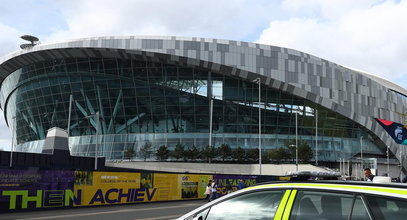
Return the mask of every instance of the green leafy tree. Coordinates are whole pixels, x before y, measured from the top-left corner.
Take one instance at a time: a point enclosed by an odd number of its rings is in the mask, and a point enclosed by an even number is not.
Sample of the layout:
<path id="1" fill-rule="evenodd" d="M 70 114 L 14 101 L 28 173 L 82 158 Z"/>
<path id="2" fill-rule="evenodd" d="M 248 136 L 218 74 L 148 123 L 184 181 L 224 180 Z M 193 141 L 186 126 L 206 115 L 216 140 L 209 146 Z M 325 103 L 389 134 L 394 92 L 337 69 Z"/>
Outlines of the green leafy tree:
<path id="1" fill-rule="evenodd" d="M 285 160 L 291 159 L 290 158 L 290 154 L 289 150 L 285 147 L 281 147 L 279 148 L 270 150 L 269 155 L 272 160 L 277 162 L 280 163 Z"/>
<path id="2" fill-rule="evenodd" d="M 199 148 L 198 148 L 194 145 L 190 148 L 188 148 L 188 153 L 187 151 L 188 159 L 193 160 L 195 160 L 200 157 L 200 153 L 201 153 Z"/>
<path id="3" fill-rule="evenodd" d="M 306 141 L 301 141 L 298 148 L 298 158 L 301 163 L 309 163 L 311 159 L 312 159 L 314 154 L 313 151 Z"/>
<path id="4" fill-rule="evenodd" d="M 309 163 L 313 156 L 313 151 L 310 147 L 307 142 L 303 140 L 299 140 L 298 143 L 298 157 L 299 163 Z M 296 157 L 296 153 L 295 140 L 290 140 L 286 142 L 286 146 L 288 147 L 292 160 L 295 162 Z"/>
<path id="5" fill-rule="evenodd" d="M 214 147 L 212 147 L 208 145 L 209 146 L 204 147 L 202 150 L 202 159 L 205 160 L 209 161 L 212 160 L 215 156 L 216 148 Z"/>
<path id="6" fill-rule="evenodd" d="M 289 160 L 293 161 L 295 164 L 296 155 L 296 151 L 295 140 L 289 140 L 291 141 L 286 141 L 285 145 L 288 151 L 289 155 Z"/>
<path id="7" fill-rule="evenodd" d="M 257 148 L 251 148 L 253 149 L 248 149 L 247 152 L 247 157 L 251 163 L 256 162 L 258 162 L 259 156 L 259 149 Z"/>
<path id="8" fill-rule="evenodd" d="M 233 158 L 239 163 L 243 163 L 245 159 L 245 155 L 246 153 L 244 149 L 242 149 L 239 145 L 237 148 L 232 151 Z"/>
<path id="9" fill-rule="evenodd" d="M 180 144 L 182 143 L 177 143 L 175 147 L 173 153 L 172 151 L 172 155 L 176 160 L 180 160 L 179 159 L 184 157 L 185 153 L 185 149 L 184 145 Z"/>
<path id="10" fill-rule="evenodd" d="M 145 161 L 150 157 L 153 152 L 153 148 L 151 143 L 150 142 L 146 142 L 140 149 L 140 153 L 142 157 L 144 160 Z"/>
<path id="11" fill-rule="evenodd" d="M 262 163 L 270 163 L 270 158 L 271 160 L 270 155 L 270 150 L 262 150 L 261 159 L 262 159 Z"/>
<path id="12" fill-rule="evenodd" d="M 221 158 L 223 162 L 224 161 L 232 156 L 232 151 L 229 145 L 227 144 L 222 144 L 218 149 L 218 154 Z"/>
<path id="13" fill-rule="evenodd" d="M 160 146 L 156 153 L 156 156 L 159 161 L 164 161 L 168 159 L 169 155 L 169 151 L 167 147 L 168 146 L 163 145 L 161 146 Z"/>
<path id="14" fill-rule="evenodd" d="M 130 160 L 136 156 L 136 151 L 132 148 L 128 148 L 124 153 L 124 158 Z"/>

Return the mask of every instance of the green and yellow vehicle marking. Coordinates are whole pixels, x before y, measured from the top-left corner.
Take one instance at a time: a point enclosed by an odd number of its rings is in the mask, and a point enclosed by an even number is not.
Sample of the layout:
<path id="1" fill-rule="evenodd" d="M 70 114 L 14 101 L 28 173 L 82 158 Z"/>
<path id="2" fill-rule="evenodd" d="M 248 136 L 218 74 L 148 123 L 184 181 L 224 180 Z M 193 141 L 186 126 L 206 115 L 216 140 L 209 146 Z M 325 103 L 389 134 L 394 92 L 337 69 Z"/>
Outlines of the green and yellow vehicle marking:
<path id="1" fill-rule="evenodd" d="M 289 220 L 289 219 L 291 212 L 291 211 L 293 207 L 294 200 L 296 196 L 297 192 L 297 190 L 292 190 L 292 192 L 289 199 L 284 211 L 284 214 L 282 219 L 285 220 Z"/>
<path id="2" fill-rule="evenodd" d="M 284 210 L 291 193 L 291 190 L 286 190 L 284 195 L 282 199 L 279 204 L 278 208 L 274 217 L 274 220 L 280 220 L 282 217 L 284 213 Z"/>
<path id="3" fill-rule="evenodd" d="M 286 188 L 311 188 L 316 189 L 320 188 L 321 189 L 344 190 L 350 191 L 353 192 L 359 192 L 363 191 L 369 193 L 385 193 L 397 195 L 402 195 L 407 197 L 407 189 L 397 188 L 392 188 L 391 186 L 387 187 L 373 186 L 363 185 L 357 186 L 359 185 L 334 184 L 314 183 L 313 184 L 307 183 L 279 183 L 277 184 L 272 184 L 262 185 L 251 187 L 245 189 L 252 189 L 273 188 L 277 188 L 281 187 Z"/>

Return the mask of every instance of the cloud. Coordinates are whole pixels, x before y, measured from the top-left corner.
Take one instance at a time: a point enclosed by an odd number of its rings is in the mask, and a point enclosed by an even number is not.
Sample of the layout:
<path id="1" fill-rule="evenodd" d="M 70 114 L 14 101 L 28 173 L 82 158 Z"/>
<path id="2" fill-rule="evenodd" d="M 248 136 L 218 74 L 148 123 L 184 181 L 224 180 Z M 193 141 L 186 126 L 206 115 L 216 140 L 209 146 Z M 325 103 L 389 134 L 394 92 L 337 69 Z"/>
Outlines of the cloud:
<path id="1" fill-rule="evenodd" d="M 119 1 L 101 0 L 63 0 L 59 1 L 45 0 L 15 0 L 1 2 L 4 7 L 0 9 L 0 33 L 7 33 L 0 36 L 0 54 L 4 55 L 15 50 L 19 49 L 19 45 L 24 42 L 18 38 L 24 34 L 32 34 L 39 37 L 42 43 L 52 43 L 77 38 L 100 36 L 141 35 L 168 35 L 233 39 L 239 40 L 244 39 L 251 41 L 256 39 L 262 28 L 266 27 L 268 22 L 267 18 L 270 13 L 278 15 L 278 12 L 273 13 L 273 9 L 277 2 L 266 0 L 258 0 L 255 5 L 249 0 L 236 0 L 224 1 L 210 0 L 203 2 L 199 1 L 181 0 L 164 1 L 156 0 L 143 1 L 139 0 L 123 0 Z M 0 136 L 0 148 L 9 148 L 11 144 L 11 136 L 3 117 L 0 117 L 0 132 L 5 136 Z M 21 14 L 21 7 L 31 9 L 25 13 Z"/>
<path id="2" fill-rule="evenodd" d="M 116 35 L 170 35 L 200 37 L 211 37 L 215 38 L 240 39 L 245 38 L 268 24 L 266 18 L 271 11 L 266 8 L 271 8 L 272 4 L 265 0 L 258 1 L 256 5 L 247 0 L 229 1 L 223 1 L 209 0 L 204 2 L 184 0 L 162 1 L 157 0 L 143 1 L 124 0 L 120 1 L 98 0 L 89 0 L 85 1 L 75 0 L 70 0 L 61 2 L 62 14 L 66 20 L 68 29 L 53 33 L 47 40 L 52 41 L 63 39 L 95 36 Z"/>
<path id="3" fill-rule="evenodd" d="M 23 43 L 23 40 L 19 39 L 23 34 L 19 31 L 13 28 L 8 26 L 1 23 L 0 24 L 0 34 L 1 32 L 0 36 L 0 54 L 5 54 L 19 49 L 19 44 Z"/>
<path id="4" fill-rule="evenodd" d="M 44 35 L 48 34 L 54 31 L 65 27 L 65 24 L 60 15 L 61 13 L 57 5 L 57 1 L 47 0 L 3 0 L 1 5 L 0 12 L 0 20 L 2 24 L 6 25 L 11 26 L 15 29 L 35 36 Z"/>
<path id="5" fill-rule="evenodd" d="M 24 42 L 19 40 L 19 37 L 23 35 L 22 33 L 15 29 L 0 23 L 0 33 L 4 33 L 5 34 L 0 34 L 0 54 L 5 54 L 18 49 L 19 48 L 19 44 Z M 8 128 L 6 124 L 5 120 L 3 116 L 3 111 L 0 110 L 0 149 L 5 150 L 10 150 L 11 144 L 11 133 Z"/>
<path id="6" fill-rule="evenodd" d="M 338 8 L 341 13 L 334 13 L 330 16 L 336 4 L 333 3 L 331 8 L 325 1 L 317 0 L 311 1 L 313 6 L 292 4 L 298 0 L 289 0 L 282 4 L 285 10 L 298 11 L 303 10 L 314 11 L 318 15 L 304 20 L 301 16 L 291 18 L 271 21 L 268 28 L 263 31 L 257 42 L 291 48 L 306 52 L 340 64 L 369 72 L 394 82 L 396 81 L 406 88 L 407 83 L 404 79 L 407 74 L 407 45 L 406 41 L 407 37 L 407 4 L 406 0 L 398 2 L 388 1 L 372 4 L 374 5 L 366 4 L 351 7 L 345 4 Z M 329 3 L 335 2 L 337 3 L 343 1 L 329 1 Z M 350 10 L 345 10 L 348 6 Z"/>
<path id="7" fill-rule="evenodd" d="M 3 150 L 10 150 L 11 148 L 11 132 L 7 126 L 5 121 L 4 117 L 0 116 L 0 149 Z M 3 111 L 0 110 L 0 115 L 3 115 Z"/>
<path id="8" fill-rule="evenodd" d="M 305 1 L 301 0 L 284 0 L 281 4 L 281 9 L 286 12 L 290 14 L 290 16 L 312 17 L 316 17 L 320 19 L 329 19 L 329 20 L 337 18 L 350 11 L 367 8 L 368 8 L 383 1 L 381 0 L 360 0 L 356 1 L 352 0 L 332 0 L 328 1 L 324 0 L 309 0 Z"/>

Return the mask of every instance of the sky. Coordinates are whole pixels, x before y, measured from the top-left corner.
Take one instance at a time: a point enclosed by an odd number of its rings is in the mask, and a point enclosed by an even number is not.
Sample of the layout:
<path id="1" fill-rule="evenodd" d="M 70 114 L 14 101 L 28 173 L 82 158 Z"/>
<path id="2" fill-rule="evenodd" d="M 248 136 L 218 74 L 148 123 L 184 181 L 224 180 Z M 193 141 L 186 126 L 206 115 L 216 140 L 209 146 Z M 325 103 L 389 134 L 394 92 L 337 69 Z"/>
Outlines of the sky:
<path id="1" fill-rule="evenodd" d="M 0 7 L 0 57 L 17 50 L 23 41 L 19 37 L 26 34 L 37 36 L 42 43 L 51 43 L 78 38 L 101 36 L 142 35 L 162 35 L 215 38 L 253 42 L 291 48 L 314 55 L 341 65 L 371 73 L 407 88 L 407 0 L 297 0 L 208 0 L 202 1 L 182 0 L 50 0 L 2 0 Z M 11 133 L 0 110 L 0 149 L 9 150 L 11 145 Z"/>

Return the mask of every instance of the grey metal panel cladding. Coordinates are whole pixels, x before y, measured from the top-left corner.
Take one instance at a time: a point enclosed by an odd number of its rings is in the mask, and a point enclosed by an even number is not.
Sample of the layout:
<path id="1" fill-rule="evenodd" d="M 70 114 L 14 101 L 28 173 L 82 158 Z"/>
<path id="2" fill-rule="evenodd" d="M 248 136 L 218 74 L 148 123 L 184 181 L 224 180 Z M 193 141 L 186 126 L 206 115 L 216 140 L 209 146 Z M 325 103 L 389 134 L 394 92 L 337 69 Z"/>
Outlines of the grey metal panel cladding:
<path id="1" fill-rule="evenodd" d="M 166 37 L 150 37 L 132 36 L 130 37 L 106 37 L 82 39 L 63 43 L 38 45 L 28 50 L 21 50 L 0 58 L 0 80 L 4 78 L 13 71 L 38 59 L 38 54 L 42 54 L 40 59 L 76 56 L 91 56 L 128 57 L 128 54 L 136 54 L 153 58 L 167 59 L 171 62 L 182 62 L 186 65 L 194 65 L 204 68 L 208 67 L 215 71 L 221 70 L 223 74 L 233 74 L 242 78 L 262 76 L 262 83 L 271 82 L 269 86 L 278 89 L 282 89 L 292 93 L 295 87 L 296 94 L 328 108 L 333 108 L 346 117 L 355 118 L 357 122 L 379 137 L 386 136 L 384 129 L 373 127 L 371 121 L 375 117 L 383 117 L 384 113 L 389 118 L 400 122 L 402 118 L 397 112 L 401 109 L 407 110 L 407 102 L 398 98 L 396 94 L 391 89 L 407 95 L 407 90 L 377 77 L 353 70 L 302 52 L 291 49 L 245 42 L 198 38 Z M 396 143 L 391 142 L 391 149 L 395 151 Z M 75 49 L 67 53 L 63 51 L 70 48 Z M 105 49 L 110 51 L 100 52 Z M 82 50 L 79 54 L 76 50 Z M 375 100 L 371 102 L 367 100 Z"/>
<path id="2" fill-rule="evenodd" d="M 69 152 L 68 140 L 67 137 L 58 137 L 52 136 L 54 137 L 47 137 L 45 140 L 43 148 L 43 153 L 51 153 L 55 151 L 53 150 L 64 150 Z"/>

